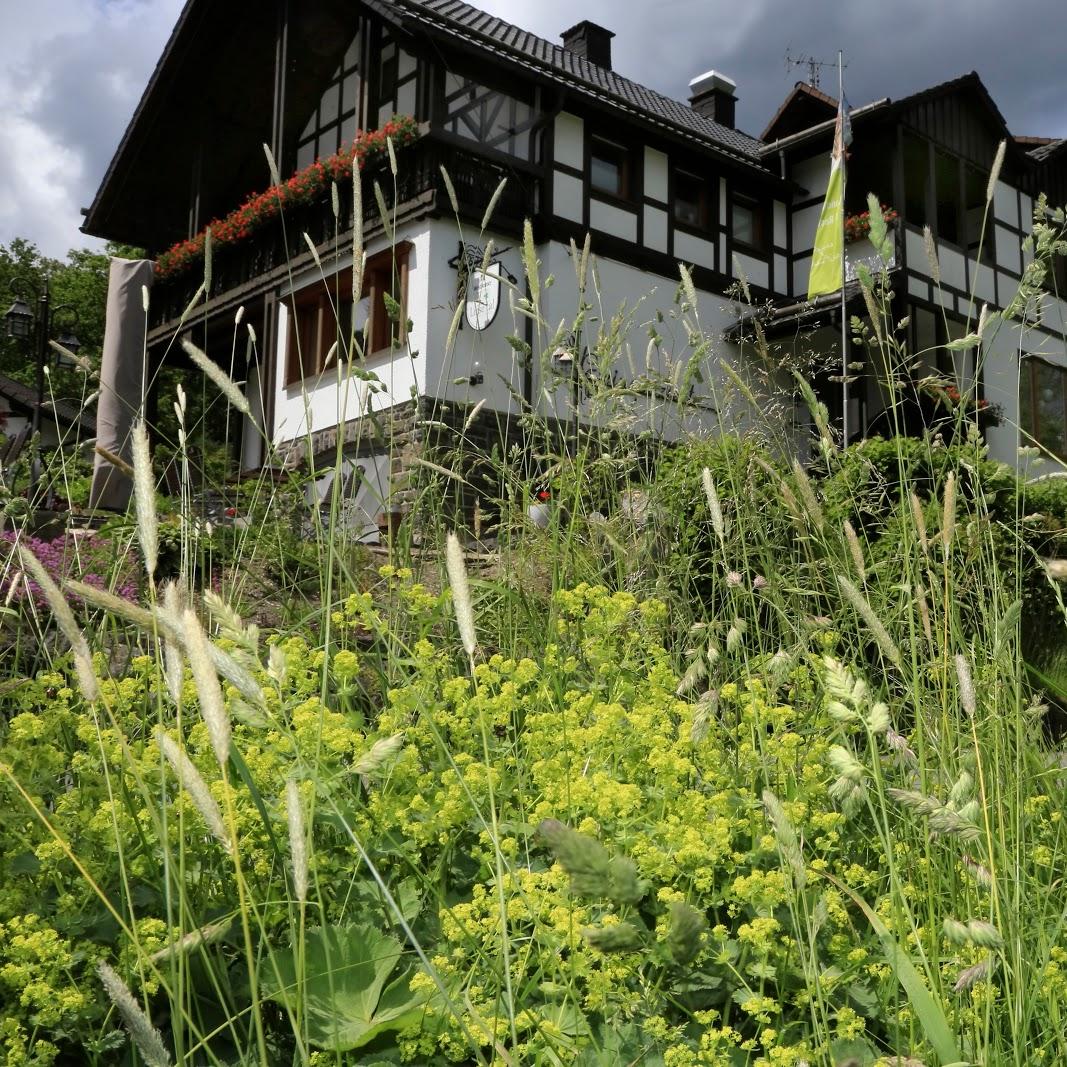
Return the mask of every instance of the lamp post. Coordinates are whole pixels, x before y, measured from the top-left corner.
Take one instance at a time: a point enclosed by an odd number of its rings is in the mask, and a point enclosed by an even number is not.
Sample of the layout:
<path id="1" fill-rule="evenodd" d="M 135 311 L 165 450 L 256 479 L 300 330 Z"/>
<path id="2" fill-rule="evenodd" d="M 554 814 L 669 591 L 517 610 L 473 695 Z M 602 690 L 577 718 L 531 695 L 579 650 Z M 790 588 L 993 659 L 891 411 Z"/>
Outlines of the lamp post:
<path id="1" fill-rule="evenodd" d="M 552 362 L 553 368 L 558 378 L 569 382 L 573 411 L 572 415 L 573 453 L 576 458 L 578 451 L 580 408 L 581 400 L 581 367 L 571 348 L 566 346 L 561 346 L 552 353 Z"/>
<path id="2" fill-rule="evenodd" d="M 33 459 L 28 496 L 31 500 L 40 476 L 40 445 L 39 436 L 45 389 L 45 371 L 49 361 L 49 343 L 57 327 L 56 320 L 60 314 L 69 315 L 77 323 L 77 310 L 71 305 L 51 306 L 51 295 L 47 279 L 40 289 L 28 283 L 13 282 L 11 286 L 15 299 L 4 316 L 7 336 L 17 341 L 31 341 L 35 360 L 36 382 L 36 400 L 31 417 L 31 433 L 36 443 L 36 452 Z M 61 332 L 56 340 L 73 355 L 80 347 L 80 342 L 69 327 L 60 327 Z M 32 298 L 36 311 L 25 300 L 23 290 Z M 60 356 L 57 364 L 64 365 L 66 361 Z"/>

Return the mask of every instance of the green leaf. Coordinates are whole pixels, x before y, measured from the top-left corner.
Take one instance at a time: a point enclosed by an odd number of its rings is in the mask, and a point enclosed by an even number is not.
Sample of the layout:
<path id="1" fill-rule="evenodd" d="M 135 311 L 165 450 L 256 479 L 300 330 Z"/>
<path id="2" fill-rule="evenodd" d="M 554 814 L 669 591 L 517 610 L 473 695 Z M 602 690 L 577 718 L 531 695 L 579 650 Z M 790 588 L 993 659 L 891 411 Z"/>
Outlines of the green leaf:
<path id="1" fill-rule="evenodd" d="M 869 217 L 869 239 L 882 260 L 887 262 L 891 254 L 887 225 L 880 205 L 877 198 L 874 194 L 868 194 L 867 198 Z"/>
<path id="2" fill-rule="evenodd" d="M 555 820 L 545 820 L 540 824 L 539 831 L 560 864 L 570 876 L 572 892 L 579 896 L 594 898 L 605 897 L 618 903 L 636 904 L 647 892 L 647 886 L 638 876 L 636 865 L 627 857 L 610 857 L 604 845 L 594 838 L 574 830 Z"/>
<path id="3" fill-rule="evenodd" d="M 831 1046 L 831 1062 L 839 1067 L 846 1064 L 858 1065 L 856 1067 L 870 1067 L 878 1060 L 878 1054 L 869 1042 L 861 1038 L 839 1039 L 834 1041 Z"/>
<path id="4" fill-rule="evenodd" d="M 864 914 L 882 944 L 887 960 L 905 991 L 926 1038 L 944 1067 L 965 1062 L 958 1049 L 955 1038 L 943 1010 L 922 980 L 906 951 L 896 940 L 880 918 L 866 902 L 841 882 L 824 872 L 824 876 L 851 899 Z"/>
<path id="5" fill-rule="evenodd" d="M 370 925 L 333 925 L 310 931 L 306 939 L 302 974 L 298 975 L 293 950 L 282 950 L 264 963 L 260 984 L 264 995 L 305 1017 L 309 1043 L 323 1049 L 340 1052 L 361 1048 L 381 1033 L 406 1027 L 419 1019 L 425 996 L 409 993 L 410 968 L 392 976 L 402 954 L 400 943 Z"/>
<path id="6" fill-rule="evenodd" d="M 981 338 L 979 334 L 975 333 L 970 333 L 963 337 L 946 342 L 943 347 L 949 351 L 965 351 L 976 347 L 981 344 Z"/>
<path id="7" fill-rule="evenodd" d="M 600 1024 L 592 1034 L 593 1042 L 583 1050 L 574 1062 L 574 1067 L 648 1067 L 662 1067 L 663 1057 L 653 1050 L 652 1044 L 633 1024 L 617 1025 Z"/>

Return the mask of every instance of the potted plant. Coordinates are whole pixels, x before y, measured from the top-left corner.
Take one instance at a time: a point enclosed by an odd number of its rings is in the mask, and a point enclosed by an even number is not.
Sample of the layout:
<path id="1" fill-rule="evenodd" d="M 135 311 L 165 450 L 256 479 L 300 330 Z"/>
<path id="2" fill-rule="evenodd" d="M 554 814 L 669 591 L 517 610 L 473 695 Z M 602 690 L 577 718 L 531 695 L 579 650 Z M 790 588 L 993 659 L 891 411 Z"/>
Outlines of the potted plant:
<path id="1" fill-rule="evenodd" d="M 870 233 L 870 211 L 865 211 L 846 216 L 844 224 L 846 244 L 866 239 Z M 899 212 L 882 203 L 881 208 L 883 217 L 887 225 L 892 225 L 899 217 Z"/>

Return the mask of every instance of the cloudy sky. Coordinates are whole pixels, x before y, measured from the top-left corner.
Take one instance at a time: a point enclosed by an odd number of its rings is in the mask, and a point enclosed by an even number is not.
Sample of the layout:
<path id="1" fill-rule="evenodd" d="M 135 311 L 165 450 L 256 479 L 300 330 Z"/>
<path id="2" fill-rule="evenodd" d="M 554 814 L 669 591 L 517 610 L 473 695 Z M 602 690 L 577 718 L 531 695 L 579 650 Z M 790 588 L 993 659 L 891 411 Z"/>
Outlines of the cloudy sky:
<path id="1" fill-rule="evenodd" d="M 893 3 L 829 0 L 561 0 L 480 0 L 480 6 L 550 39 L 582 17 L 614 29 L 614 67 L 623 74 L 684 100 L 689 78 L 713 67 L 738 81 L 738 126 L 757 134 L 794 81 L 807 72 L 786 67 L 786 53 L 834 60 L 839 47 L 846 52 L 846 93 L 854 106 L 882 96 L 898 97 L 973 69 L 979 72 L 1015 133 L 1067 137 L 1067 64 L 1063 63 L 1063 0 L 897 0 Z M 94 244 L 78 232 L 81 207 L 88 205 L 181 8 L 182 0 L 0 0 L 0 244 L 23 235 L 48 254 L 62 256 L 69 248 Z M 836 88 L 836 73 L 824 73 L 824 88 Z"/>

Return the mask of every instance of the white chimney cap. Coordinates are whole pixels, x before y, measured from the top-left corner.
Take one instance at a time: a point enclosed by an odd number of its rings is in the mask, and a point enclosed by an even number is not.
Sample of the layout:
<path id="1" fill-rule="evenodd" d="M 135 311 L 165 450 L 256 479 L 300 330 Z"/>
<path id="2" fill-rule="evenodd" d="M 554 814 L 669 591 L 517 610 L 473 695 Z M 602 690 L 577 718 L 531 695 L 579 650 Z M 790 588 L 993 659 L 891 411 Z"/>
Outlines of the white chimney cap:
<path id="1" fill-rule="evenodd" d="M 725 75 L 715 70 L 711 70 L 691 80 L 689 84 L 690 98 L 694 98 L 716 90 L 721 91 L 730 96 L 736 95 L 736 82 Z"/>

